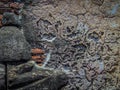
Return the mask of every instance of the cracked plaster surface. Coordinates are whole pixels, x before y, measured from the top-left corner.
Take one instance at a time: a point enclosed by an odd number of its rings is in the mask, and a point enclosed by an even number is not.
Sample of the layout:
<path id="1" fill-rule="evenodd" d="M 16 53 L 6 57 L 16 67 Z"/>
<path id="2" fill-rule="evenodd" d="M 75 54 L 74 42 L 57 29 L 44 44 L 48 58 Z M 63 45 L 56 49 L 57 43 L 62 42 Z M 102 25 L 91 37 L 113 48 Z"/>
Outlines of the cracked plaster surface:
<path id="1" fill-rule="evenodd" d="M 45 63 L 45 67 L 47 67 L 57 69 L 62 69 L 68 73 L 69 73 L 69 77 L 70 77 L 68 85 L 61 90 L 119 90 L 120 86 L 120 1 L 118 0 L 34 0 L 33 5 L 28 7 L 25 13 L 27 13 L 28 17 L 31 22 L 30 22 L 35 29 L 36 35 L 38 40 L 35 45 L 32 46 L 35 47 L 39 47 L 45 50 L 47 59 L 47 63 Z M 47 54 L 52 53 L 49 55 Z"/>

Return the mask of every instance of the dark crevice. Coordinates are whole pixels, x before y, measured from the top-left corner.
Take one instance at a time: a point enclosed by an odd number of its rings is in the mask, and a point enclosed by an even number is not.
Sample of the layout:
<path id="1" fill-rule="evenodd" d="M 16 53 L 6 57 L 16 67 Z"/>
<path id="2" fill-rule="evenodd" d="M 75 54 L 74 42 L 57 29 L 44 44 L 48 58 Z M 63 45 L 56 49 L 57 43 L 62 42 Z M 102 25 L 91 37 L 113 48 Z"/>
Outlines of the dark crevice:
<path id="1" fill-rule="evenodd" d="M 5 67 L 5 90 L 8 90 L 8 81 L 7 72 L 8 74 L 7 69 L 7 63 L 4 63 Z"/>

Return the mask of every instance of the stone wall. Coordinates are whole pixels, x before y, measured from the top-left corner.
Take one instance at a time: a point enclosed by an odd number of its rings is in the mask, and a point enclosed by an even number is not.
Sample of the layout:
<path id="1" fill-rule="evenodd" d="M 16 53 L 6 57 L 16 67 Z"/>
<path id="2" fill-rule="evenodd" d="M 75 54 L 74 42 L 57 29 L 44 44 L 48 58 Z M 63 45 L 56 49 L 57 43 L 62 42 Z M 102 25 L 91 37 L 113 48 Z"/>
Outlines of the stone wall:
<path id="1" fill-rule="evenodd" d="M 26 7 L 31 4 L 31 0 L 0 0 L 0 6 L 1 4 L 0 11 L 0 90 L 57 90 L 63 87 L 67 84 L 68 80 L 68 76 L 63 71 L 59 70 L 55 70 L 47 68 L 40 67 L 39 65 L 42 64 L 42 60 L 44 59 L 44 50 L 39 49 L 41 48 L 36 48 L 32 47 L 32 44 L 34 44 L 36 40 L 35 37 L 32 26 L 30 27 L 26 22 L 27 18 L 24 12 Z M 36 63 L 37 61 L 37 65 Z"/>
<path id="2" fill-rule="evenodd" d="M 120 1 L 118 0 L 34 0 L 31 4 L 27 5 L 27 3 L 25 8 L 24 6 L 24 11 L 22 14 L 24 15 L 24 19 L 23 30 L 27 40 L 30 44 L 32 48 L 40 48 L 44 50 L 45 52 L 45 57 L 44 62 L 41 67 L 42 68 L 50 68 L 54 70 L 61 70 L 66 73 L 69 77 L 68 82 L 68 84 L 60 89 L 61 90 L 119 90 L 120 86 L 120 74 L 119 76 L 120 69 L 119 71 L 120 65 Z M 36 90 L 40 90 L 42 89 L 38 89 Z"/>
<path id="3" fill-rule="evenodd" d="M 35 30 L 38 41 L 35 45 L 45 50 L 46 54 L 45 64 L 43 64 L 43 67 L 47 67 L 57 69 L 61 69 L 65 72 L 70 73 L 70 77 L 68 85 L 61 90 L 119 90 L 120 86 L 119 68 L 120 60 L 120 1 L 118 0 L 39 0 L 35 0 L 34 2 L 33 0 L 33 5 L 28 8 L 27 7 L 26 13 L 28 13 L 31 22 Z"/>

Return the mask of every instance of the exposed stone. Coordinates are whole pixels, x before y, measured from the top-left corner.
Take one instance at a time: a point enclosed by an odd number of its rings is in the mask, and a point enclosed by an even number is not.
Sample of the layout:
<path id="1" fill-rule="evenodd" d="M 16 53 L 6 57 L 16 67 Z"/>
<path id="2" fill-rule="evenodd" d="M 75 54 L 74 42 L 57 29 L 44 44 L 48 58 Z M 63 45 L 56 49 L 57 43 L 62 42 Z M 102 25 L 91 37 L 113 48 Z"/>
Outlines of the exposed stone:
<path id="1" fill-rule="evenodd" d="M 2 23 L 3 25 L 8 26 L 14 26 L 21 27 L 21 21 L 22 17 L 18 15 L 13 14 L 15 13 L 10 12 L 6 12 L 3 14 Z"/>
<path id="2" fill-rule="evenodd" d="M 21 30 L 15 27 L 7 26 L 9 27 L 2 27 L 0 30 L 0 61 L 15 61 L 24 60 L 22 61 L 27 60 L 29 60 L 31 58 L 31 54 L 30 49 L 31 49 L 29 44 L 28 43 L 25 39 L 24 35 L 23 35 L 22 31 L 19 31 Z"/>
<path id="3" fill-rule="evenodd" d="M 42 66 L 42 67 L 46 66 L 45 67 L 57 69 L 61 69 L 65 71 L 70 74 L 69 83 L 64 87 L 59 90 L 119 90 L 120 86 L 120 76 L 119 72 L 120 64 L 120 35 L 119 31 L 120 25 L 120 0 L 34 0 L 32 5 L 24 5 L 24 10 L 23 15 L 25 12 L 26 16 L 23 23 L 24 34 L 27 40 L 31 45 L 34 44 L 32 47 L 36 48 L 40 48 L 45 50 L 45 55 L 46 57 Z M 44 73 L 39 69 L 35 69 L 33 64 L 29 63 L 16 66 L 15 64 L 8 65 L 8 69 L 12 72 L 9 72 L 9 89 L 14 90 L 12 89 L 25 90 L 37 90 L 42 89 L 42 90 L 52 87 L 53 90 L 60 89 L 52 86 L 54 80 L 56 80 L 56 75 L 45 72 L 41 79 L 40 73 Z M 3 14 L 4 11 L 11 12 L 14 5 L 10 8 L 0 8 L 0 14 Z M 31 0 L 14 0 L 14 2 L 18 2 L 28 4 L 30 4 Z M 0 6 L 10 7 L 8 3 L 0 2 Z M 47 79 L 50 84 L 46 84 Z M 55 78 L 54 78 L 50 75 L 53 75 Z M 6 0 L 0 0 L 3 1 L 8 1 Z M 13 25 L 17 26 L 16 24 Z M 8 24 L 11 25 L 13 24 Z"/>
<path id="4" fill-rule="evenodd" d="M 35 31 L 32 25 L 32 23 L 28 24 L 24 23 L 23 28 L 24 35 L 26 39 L 26 41 L 27 41 L 31 44 L 32 43 L 34 43 L 39 40 L 35 37 L 37 37 L 35 33 Z"/>
<path id="5" fill-rule="evenodd" d="M 36 64 L 32 61 L 22 64 L 16 66 L 15 64 L 9 65 L 8 66 L 8 82 L 9 90 L 45 90 L 43 89 L 48 90 L 58 90 L 58 89 L 63 87 L 67 82 L 67 75 L 61 71 L 52 70 L 39 67 L 40 66 L 36 66 Z"/>

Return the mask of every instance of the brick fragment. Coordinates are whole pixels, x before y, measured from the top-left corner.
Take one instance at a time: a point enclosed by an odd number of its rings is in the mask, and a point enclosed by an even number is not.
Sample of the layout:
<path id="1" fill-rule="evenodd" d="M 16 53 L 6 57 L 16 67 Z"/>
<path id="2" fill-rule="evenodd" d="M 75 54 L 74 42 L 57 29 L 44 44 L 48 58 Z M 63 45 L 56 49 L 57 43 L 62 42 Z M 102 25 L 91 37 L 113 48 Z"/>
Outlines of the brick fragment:
<path id="1" fill-rule="evenodd" d="M 3 16 L 4 15 L 0 15 L 0 20 L 2 20 Z"/>
<path id="2" fill-rule="evenodd" d="M 3 15 L 0 15 L 0 28 L 2 25 L 2 21 L 1 21 L 3 17 Z"/>
<path id="3" fill-rule="evenodd" d="M 30 51 L 34 54 L 44 54 L 44 51 L 41 49 L 35 48 L 37 49 L 33 49 Z"/>
<path id="4" fill-rule="evenodd" d="M 15 9 L 20 9 L 20 4 L 18 3 L 10 3 L 9 7 Z"/>
<path id="5" fill-rule="evenodd" d="M 2 27 L 2 23 L 0 19 L 0 27 Z"/>
<path id="6" fill-rule="evenodd" d="M 42 56 L 32 56 L 32 59 L 36 60 L 37 59 L 44 59 L 46 57 Z"/>

